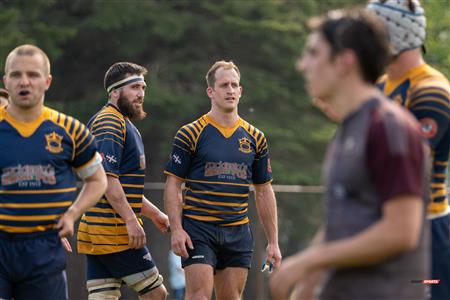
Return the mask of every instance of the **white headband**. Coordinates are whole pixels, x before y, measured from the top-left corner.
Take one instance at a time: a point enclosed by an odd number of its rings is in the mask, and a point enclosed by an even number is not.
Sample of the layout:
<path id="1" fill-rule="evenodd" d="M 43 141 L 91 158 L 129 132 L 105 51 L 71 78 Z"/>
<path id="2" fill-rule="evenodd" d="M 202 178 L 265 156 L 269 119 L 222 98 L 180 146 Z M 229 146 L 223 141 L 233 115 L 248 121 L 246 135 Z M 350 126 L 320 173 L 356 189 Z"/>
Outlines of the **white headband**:
<path id="1" fill-rule="evenodd" d="M 414 12 L 410 11 L 407 0 L 388 0 L 384 2 L 377 0 L 373 0 L 368 4 L 367 8 L 375 12 L 384 22 L 387 26 L 389 33 L 394 56 L 404 51 L 420 47 L 424 44 L 425 38 L 426 19 L 424 15 L 424 11 L 419 2 L 416 0 L 411 1 L 414 8 Z"/>
<path id="2" fill-rule="evenodd" d="M 136 82 L 145 81 L 143 76 L 141 75 L 133 75 L 131 76 L 116 82 L 112 84 L 106 88 L 108 95 L 113 90 Z"/>

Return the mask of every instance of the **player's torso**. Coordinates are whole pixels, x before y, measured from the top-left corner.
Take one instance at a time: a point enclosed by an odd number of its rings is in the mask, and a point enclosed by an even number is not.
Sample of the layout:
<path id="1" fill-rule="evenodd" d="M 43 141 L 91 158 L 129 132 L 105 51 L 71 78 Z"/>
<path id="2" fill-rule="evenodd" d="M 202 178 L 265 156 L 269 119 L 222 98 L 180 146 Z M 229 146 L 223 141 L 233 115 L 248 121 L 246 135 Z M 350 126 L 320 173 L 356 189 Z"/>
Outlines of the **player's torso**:
<path id="1" fill-rule="evenodd" d="M 250 184 L 252 176 L 252 165 L 254 161 L 256 153 L 256 143 L 253 137 L 241 127 L 237 128 L 235 132 L 230 137 L 226 137 L 216 128 L 209 123 L 201 134 L 197 142 L 197 146 L 194 158 L 191 165 L 191 169 L 188 178 L 196 180 L 207 180 L 228 182 L 235 183 Z"/>

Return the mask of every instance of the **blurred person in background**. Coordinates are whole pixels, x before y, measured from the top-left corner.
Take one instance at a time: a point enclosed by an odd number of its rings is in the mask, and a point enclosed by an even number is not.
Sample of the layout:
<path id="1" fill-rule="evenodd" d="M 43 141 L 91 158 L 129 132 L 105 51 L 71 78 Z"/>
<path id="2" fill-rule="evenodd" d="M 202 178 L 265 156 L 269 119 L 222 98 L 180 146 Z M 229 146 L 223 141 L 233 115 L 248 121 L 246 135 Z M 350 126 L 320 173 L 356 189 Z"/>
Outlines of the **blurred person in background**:
<path id="1" fill-rule="evenodd" d="M 374 14 L 361 9 L 332 11 L 320 18 L 315 18 L 310 21 L 311 32 L 298 66 L 304 76 L 307 90 L 313 98 L 319 98 L 331 108 L 335 119 L 341 121 L 335 136 L 329 146 L 324 163 L 323 180 L 326 187 L 325 198 L 325 223 L 310 247 L 286 259 L 280 269 L 270 276 L 270 289 L 274 299 L 287 299 L 295 286 L 299 287 L 297 294 L 298 299 L 318 298 L 323 299 L 425 299 L 425 286 L 411 281 L 427 278 L 428 270 L 428 242 L 425 218 L 425 211 L 427 196 L 427 145 L 421 135 L 419 125 L 412 115 L 389 101 L 374 85 L 389 61 L 389 38 L 385 26 Z"/>

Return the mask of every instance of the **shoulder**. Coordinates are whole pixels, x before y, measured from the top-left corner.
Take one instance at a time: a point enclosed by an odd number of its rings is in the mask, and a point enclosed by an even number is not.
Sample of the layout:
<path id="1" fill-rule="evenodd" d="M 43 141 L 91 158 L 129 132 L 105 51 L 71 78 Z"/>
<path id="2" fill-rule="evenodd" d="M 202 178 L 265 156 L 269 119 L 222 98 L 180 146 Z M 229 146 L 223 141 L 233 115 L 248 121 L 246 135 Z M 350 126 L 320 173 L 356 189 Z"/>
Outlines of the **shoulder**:
<path id="1" fill-rule="evenodd" d="M 53 109 L 46 107 L 44 107 L 45 112 L 44 110 L 45 117 L 46 119 L 63 128 L 70 136 L 74 136 L 80 132 L 86 129 L 85 125 L 81 122 L 75 118 Z"/>
<path id="2" fill-rule="evenodd" d="M 248 122 L 243 119 L 241 119 L 241 127 L 247 132 L 257 141 L 264 139 L 265 139 L 265 136 L 263 132 Z"/>
<path id="3" fill-rule="evenodd" d="M 438 93 L 446 96 L 448 101 L 450 90 L 450 85 L 448 80 L 442 73 L 428 65 L 425 65 L 420 73 L 417 73 L 411 80 L 411 94 L 412 96 L 416 95 L 419 96 L 423 94 L 430 93 Z"/>

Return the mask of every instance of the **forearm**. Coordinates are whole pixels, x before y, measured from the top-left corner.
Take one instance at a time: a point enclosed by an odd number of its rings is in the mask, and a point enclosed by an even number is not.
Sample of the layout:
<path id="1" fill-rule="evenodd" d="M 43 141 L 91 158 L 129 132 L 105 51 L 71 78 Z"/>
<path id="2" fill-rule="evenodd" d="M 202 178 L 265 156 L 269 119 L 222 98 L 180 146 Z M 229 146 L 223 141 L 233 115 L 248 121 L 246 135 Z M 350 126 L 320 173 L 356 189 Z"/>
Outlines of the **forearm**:
<path id="1" fill-rule="evenodd" d="M 142 215 L 150 219 L 153 219 L 158 216 L 161 212 L 158 207 L 157 207 L 152 203 L 144 196 L 143 198 Z"/>
<path id="2" fill-rule="evenodd" d="M 258 215 L 267 239 L 269 243 L 278 244 L 278 235 L 277 212 L 276 199 L 271 185 L 269 184 L 263 186 L 259 186 L 255 188 L 255 198 Z"/>
<path id="3" fill-rule="evenodd" d="M 117 178 L 111 176 L 107 176 L 108 180 L 108 186 L 107 190 L 105 194 L 106 198 L 115 211 L 119 214 L 124 221 L 127 222 L 137 218 L 135 214 L 127 200 L 126 196 L 120 182 Z"/>
<path id="4" fill-rule="evenodd" d="M 181 186 L 181 182 L 175 178 L 168 176 L 165 187 L 164 196 L 165 210 L 169 218 L 170 225 L 172 231 L 183 228 L 181 223 L 182 215 L 182 199 Z"/>
<path id="5" fill-rule="evenodd" d="M 85 179 L 83 186 L 81 190 L 73 204 L 69 207 L 68 212 L 72 214 L 74 220 L 78 219 L 86 210 L 96 204 L 105 192 L 107 185 L 106 176 L 103 168 L 100 164 L 97 169 L 93 175 Z"/>

